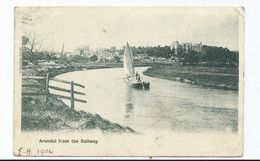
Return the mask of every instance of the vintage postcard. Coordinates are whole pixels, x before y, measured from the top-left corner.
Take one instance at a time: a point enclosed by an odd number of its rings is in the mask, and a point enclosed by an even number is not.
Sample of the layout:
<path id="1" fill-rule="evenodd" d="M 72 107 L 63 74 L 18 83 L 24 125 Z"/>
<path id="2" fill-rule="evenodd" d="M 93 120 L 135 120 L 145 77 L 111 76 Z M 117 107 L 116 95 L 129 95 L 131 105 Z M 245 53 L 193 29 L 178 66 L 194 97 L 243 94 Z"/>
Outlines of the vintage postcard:
<path id="1" fill-rule="evenodd" d="M 239 7 L 15 7 L 15 31 L 14 134 L 14 147 L 13 151 L 15 156 L 243 156 L 243 105 L 244 63 L 244 7 Z"/>

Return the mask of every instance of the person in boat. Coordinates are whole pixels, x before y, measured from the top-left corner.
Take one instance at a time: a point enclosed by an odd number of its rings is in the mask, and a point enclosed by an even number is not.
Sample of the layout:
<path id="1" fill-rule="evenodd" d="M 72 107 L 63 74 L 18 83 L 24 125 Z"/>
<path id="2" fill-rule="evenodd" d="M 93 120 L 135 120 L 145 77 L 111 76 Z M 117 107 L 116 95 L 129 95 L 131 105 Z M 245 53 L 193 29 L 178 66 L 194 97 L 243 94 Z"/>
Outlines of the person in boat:
<path id="1" fill-rule="evenodd" d="M 137 71 L 135 75 L 137 81 L 140 82 L 141 81 L 140 76 Z"/>

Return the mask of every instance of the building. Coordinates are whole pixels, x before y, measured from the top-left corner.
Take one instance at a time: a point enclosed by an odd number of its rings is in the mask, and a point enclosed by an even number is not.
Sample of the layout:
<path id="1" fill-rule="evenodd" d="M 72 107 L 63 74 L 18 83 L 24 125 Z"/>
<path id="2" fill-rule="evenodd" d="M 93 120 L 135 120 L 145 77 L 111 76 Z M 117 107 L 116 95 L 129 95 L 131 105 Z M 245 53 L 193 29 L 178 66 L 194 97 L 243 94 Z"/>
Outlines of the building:
<path id="1" fill-rule="evenodd" d="M 189 53 L 192 49 L 192 43 L 188 42 L 184 43 L 183 44 L 183 52 L 185 53 Z"/>
<path id="2" fill-rule="evenodd" d="M 178 54 L 179 50 L 177 49 L 183 49 L 181 50 L 185 53 L 188 53 L 192 51 L 193 50 L 197 52 L 202 52 L 202 42 L 195 44 L 190 43 L 192 42 L 183 42 L 181 45 L 177 39 L 176 41 L 173 41 L 172 45 L 171 43 L 171 48 L 172 52 L 173 50 L 175 51 L 175 55 L 178 55 L 179 53 Z"/>
<path id="3" fill-rule="evenodd" d="M 178 55 L 178 50 L 177 50 L 179 46 L 180 45 L 178 39 L 177 41 L 177 38 L 175 42 L 174 40 L 171 46 L 171 50 L 173 51 L 174 50 L 175 51 L 175 55 Z"/>
<path id="4" fill-rule="evenodd" d="M 200 43 L 192 45 L 192 50 L 196 51 L 197 52 L 202 52 L 202 42 L 200 42 Z"/>

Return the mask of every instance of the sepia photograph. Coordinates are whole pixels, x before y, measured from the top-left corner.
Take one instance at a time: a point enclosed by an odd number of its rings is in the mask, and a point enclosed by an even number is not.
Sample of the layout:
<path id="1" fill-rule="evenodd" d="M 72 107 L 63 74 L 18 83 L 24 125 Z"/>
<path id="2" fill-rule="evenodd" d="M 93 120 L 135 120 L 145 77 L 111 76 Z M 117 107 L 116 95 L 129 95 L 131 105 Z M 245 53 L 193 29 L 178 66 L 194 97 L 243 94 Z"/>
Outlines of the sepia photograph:
<path id="1" fill-rule="evenodd" d="M 15 7 L 15 47 L 14 117 L 14 147 L 13 151 L 15 156 L 243 156 L 243 108 L 244 74 L 244 7 L 239 7 Z"/>

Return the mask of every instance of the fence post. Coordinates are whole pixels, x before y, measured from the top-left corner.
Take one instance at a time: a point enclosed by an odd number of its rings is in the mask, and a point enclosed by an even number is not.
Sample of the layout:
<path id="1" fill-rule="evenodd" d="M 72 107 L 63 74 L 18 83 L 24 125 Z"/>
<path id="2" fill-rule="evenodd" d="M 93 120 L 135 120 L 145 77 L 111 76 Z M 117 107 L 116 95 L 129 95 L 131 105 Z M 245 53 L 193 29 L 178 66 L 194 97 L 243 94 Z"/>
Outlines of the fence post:
<path id="1" fill-rule="evenodd" d="M 49 73 L 47 73 L 46 80 L 46 104 L 49 100 Z"/>
<path id="2" fill-rule="evenodd" d="M 70 82 L 71 86 L 71 109 L 75 110 L 74 109 L 74 82 L 72 81 Z"/>

